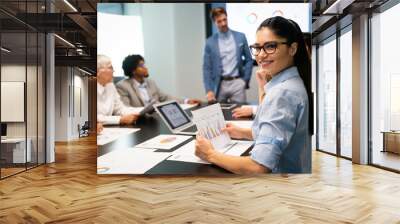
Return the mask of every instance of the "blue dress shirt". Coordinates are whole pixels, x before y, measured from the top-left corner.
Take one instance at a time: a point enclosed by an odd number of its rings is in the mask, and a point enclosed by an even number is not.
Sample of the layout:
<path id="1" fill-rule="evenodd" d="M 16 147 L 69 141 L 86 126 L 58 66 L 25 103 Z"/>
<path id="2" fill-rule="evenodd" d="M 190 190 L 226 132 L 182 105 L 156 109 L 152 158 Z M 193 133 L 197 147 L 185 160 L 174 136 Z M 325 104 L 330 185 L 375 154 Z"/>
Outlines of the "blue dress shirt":
<path id="1" fill-rule="evenodd" d="M 236 44 L 231 31 L 229 29 L 228 31 L 224 33 L 220 32 L 218 34 L 218 39 L 219 51 L 221 59 L 222 69 L 222 76 L 229 76 L 234 77 L 239 76 L 238 65 L 237 55 L 236 48 Z"/>
<path id="2" fill-rule="evenodd" d="M 274 173 L 311 173 L 311 137 L 308 130 L 309 108 L 309 104 L 306 89 L 296 67 L 293 66 L 282 71 L 271 79 L 264 87 L 266 94 L 258 110 L 252 126 L 252 132 L 255 143 L 253 150 L 251 152 L 251 159 L 260 164 L 270 169 Z"/>

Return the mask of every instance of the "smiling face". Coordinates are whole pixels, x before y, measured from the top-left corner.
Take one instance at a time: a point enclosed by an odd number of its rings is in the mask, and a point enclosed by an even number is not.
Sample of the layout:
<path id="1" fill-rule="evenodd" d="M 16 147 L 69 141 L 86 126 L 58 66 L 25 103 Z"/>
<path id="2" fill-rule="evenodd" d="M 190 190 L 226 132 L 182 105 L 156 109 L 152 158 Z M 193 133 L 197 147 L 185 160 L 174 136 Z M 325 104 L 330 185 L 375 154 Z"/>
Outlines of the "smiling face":
<path id="1" fill-rule="evenodd" d="M 294 57 L 297 50 L 297 43 L 293 43 L 289 45 L 281 43 L 287 41 L 286 39 L 276 35 L 271 29 L 267 27 L 262 27 L 256 34 L 256 41 L 255 46 L 263 46 L 267 42 L 276 42 L 280 44 L 277 44 L 275 52 L 270 54 L 266 53 L 263 49 L 260 52 L 256 57 L 256 61 L 261 68 L 266 71 L 266 73 L 273 77 L 281 71 L 293 65 Z"/>

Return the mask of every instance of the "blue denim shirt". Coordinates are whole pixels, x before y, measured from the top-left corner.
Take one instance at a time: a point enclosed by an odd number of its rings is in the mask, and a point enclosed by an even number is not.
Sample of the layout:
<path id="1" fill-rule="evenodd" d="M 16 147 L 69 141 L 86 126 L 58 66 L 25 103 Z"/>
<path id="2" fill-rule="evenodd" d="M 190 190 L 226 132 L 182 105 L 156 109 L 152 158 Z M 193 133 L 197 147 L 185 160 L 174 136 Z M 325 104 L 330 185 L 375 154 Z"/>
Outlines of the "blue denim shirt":
<path id="1" fill-rule="evenodd" d="M 282 71 L 271 79 L 264 87 L 266 94 L 258 110 L 252 126 L 252 132 L 255 143 L 253 150 L 251 152 L 251 159 L 276 173 L 311 173 L 311 137 L 308 130 L 309 108 L 309 104 L 306 89 L 296 67 L 291 67 Z"/>

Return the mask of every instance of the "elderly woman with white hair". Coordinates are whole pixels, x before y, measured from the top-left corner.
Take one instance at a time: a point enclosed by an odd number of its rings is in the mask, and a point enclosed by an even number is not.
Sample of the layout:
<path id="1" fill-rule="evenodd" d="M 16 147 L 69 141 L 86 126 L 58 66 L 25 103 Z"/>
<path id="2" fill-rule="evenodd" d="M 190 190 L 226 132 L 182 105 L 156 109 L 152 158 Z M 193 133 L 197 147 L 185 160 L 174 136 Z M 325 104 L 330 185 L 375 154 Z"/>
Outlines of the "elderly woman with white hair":
<path id="1" fill-rule="evenodd" d="M 119 95 L 112 81 L 114 69 L 110 58 L 104 55 L 98 55 L 97 58 L 97 121 L 105 125 L 127 125 L 135 123 L 139 116 L 137 112 L 137 108 L 125 106 L 121 100 Z"/>

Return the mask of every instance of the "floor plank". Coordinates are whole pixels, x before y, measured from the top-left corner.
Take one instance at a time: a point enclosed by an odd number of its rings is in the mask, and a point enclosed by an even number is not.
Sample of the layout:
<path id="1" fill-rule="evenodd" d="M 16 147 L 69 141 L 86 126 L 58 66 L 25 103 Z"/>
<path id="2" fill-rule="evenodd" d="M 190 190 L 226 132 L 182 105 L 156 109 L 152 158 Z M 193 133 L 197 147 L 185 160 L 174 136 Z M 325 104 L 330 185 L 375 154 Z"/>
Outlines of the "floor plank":
<path id="1" fill-rule="evenodd" d="M 400 175 L 369 166 L 356 165 L 347 160 L 341 159 L 319 152 L 313 152 L 313 173 L 305 175 L 273 175 L 214 177 L 142 177 L 122 175 L 118 176 L 96 176 L 96 151 L 95 136 L 68 143 L 56 143 L 56 163 L 42 166 L 0 181 L 0 223 L 180 223 L 400 223 Z"/>

